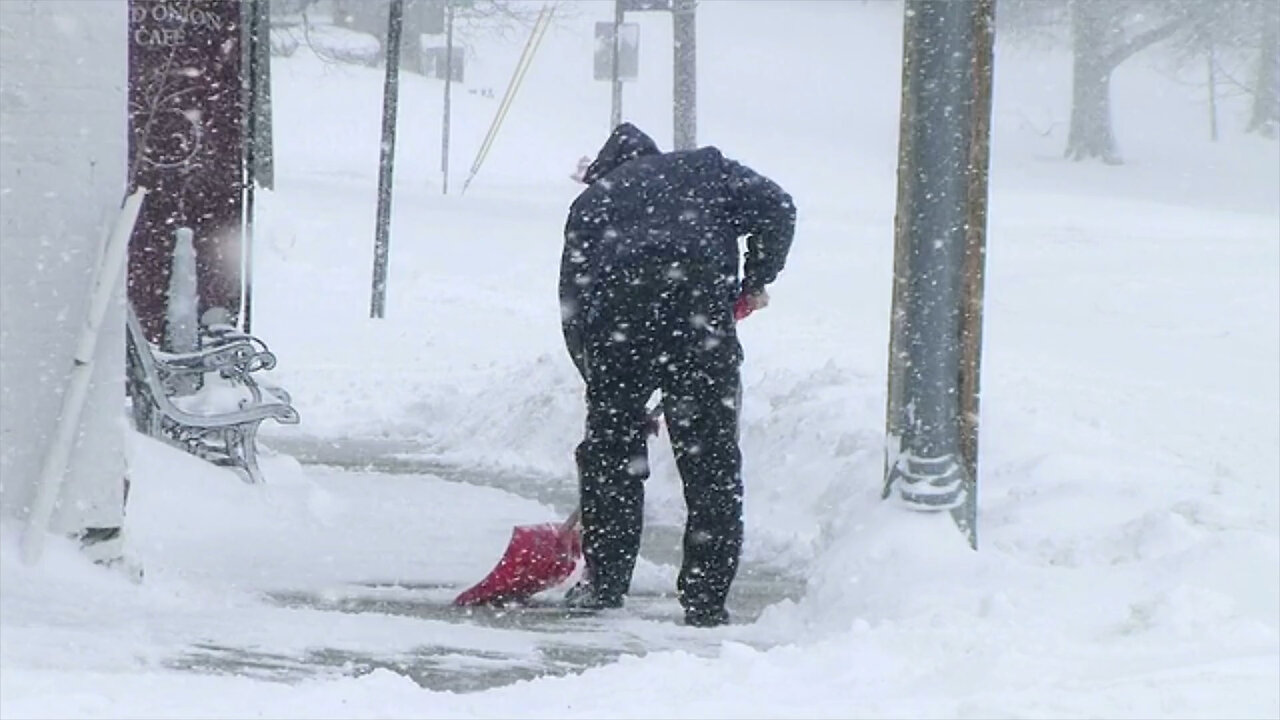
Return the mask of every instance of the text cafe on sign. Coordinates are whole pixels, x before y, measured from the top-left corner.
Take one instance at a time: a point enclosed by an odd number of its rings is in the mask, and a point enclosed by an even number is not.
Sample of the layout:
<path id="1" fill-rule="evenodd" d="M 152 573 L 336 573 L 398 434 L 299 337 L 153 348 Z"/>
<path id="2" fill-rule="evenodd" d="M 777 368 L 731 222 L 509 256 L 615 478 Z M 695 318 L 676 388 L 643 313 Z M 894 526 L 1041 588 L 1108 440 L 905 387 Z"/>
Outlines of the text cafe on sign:
<path id="1" fill-rule="evenodd" d="M 226 23 L 217 13 L 194 6 L 188 2 L 155 2 L 146 4 L 134 4 L 130 9 L 131 19 L 136 28 L 133 37 L 134 42 L 143 46 L 176 46 L 185 43 L 185 28 L 190 25 L 221 30 Z"/>

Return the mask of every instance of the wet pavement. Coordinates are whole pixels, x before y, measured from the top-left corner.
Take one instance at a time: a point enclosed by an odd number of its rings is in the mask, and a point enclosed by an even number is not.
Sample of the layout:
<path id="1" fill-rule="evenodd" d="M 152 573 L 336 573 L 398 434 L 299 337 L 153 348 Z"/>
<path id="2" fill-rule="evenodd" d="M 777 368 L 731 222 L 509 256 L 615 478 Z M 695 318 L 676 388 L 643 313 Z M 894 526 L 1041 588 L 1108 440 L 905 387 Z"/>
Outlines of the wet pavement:
<path id="1" fill-rule="evenodd" d="M 743 561 L 728 604 L 734 620 L 729 628 L 711 631 L 683 626 L 680 608 L 673 594 L 632 593 L 623 609 L 588 614 L 567 612 L 550 599 L 519 608 L 457 608 L 450 601 L 464 588 L 448 585 L 356 580 L 321 593 L 273 592 L 264 599 L 281 607 L 356 614 L 371 613 L 476 627 L 477 633 L 506 633 L 529 640 L 512 646 L 531 646 L 533 650 L 495 650 L 495 643 L 476 643 L 485 647 L 422 645 L 409 651 L 382 654 L 321 647 L 290 655 L 207 643 L 193 646 L 167 665 L 198 673 L 233 674 L 283 682 L 330 676 L 360 676 L 382 668 L 407 677 L 426 689 L 462 692 L 478 691 L 539 677 L 564 675 L 655 651 L 676 650 L 705 655 L 715 654 L 729 631 L 736 642 L 760 645 L 733 630 L 755 621 L 767 606 L 802 595 L 804 581 L 778 568 Z M 434 458 L 410 441 L 310 438 L 293 436 L 272 438 L 269 446 L 308 464 L 393 474 L 427 474 L 451 481 L 494 487 L 546 503 L 567 514 L 577 499 L 563 489 L 575 487 L 567 480 L 451 465 Z M 657 565 L 679 565 L 681 527 L 649 524 L 644 530 L 641 557 Z"/>

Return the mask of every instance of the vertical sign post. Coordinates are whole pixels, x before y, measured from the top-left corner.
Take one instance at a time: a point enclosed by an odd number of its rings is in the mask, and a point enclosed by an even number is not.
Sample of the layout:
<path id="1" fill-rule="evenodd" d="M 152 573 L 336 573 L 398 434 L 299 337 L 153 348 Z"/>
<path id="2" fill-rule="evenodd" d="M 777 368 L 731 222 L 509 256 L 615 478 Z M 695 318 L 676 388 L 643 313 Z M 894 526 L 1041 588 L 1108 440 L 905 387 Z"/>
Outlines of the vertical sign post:
<path id="1" fill-rule="evenodd" d="M 624 17 L 624 9 L 623 0 L 614 0 L 614 15 L 611 39 L 611 113 L 610 129 L 616 128 L 622 121 L 622 86 L 620 69 L 621 41 L 621 33 Z"/>
<path id="2" fill-rule="evenodd" d="M 389 244 L 389 236 L 398 91 L 398 76 L 404 0 L 391 0 L 389 11 L 388 36 L 386 46 L 386 69 L 383 106 L 379 180 L 375 236 L 374 268 L 372 285 L 371 318 L 385 318 L 385 305 Z"/>
<path id="3" fill-rule="evenodd" d="M 596 39 L 595 76 L 597 80 L 611 80 L 613 93 L 611 129 L 621 123 L 621 82 L 638 78 L 638 26 L 624 22 L 626 12 L 669 11 L 672 16 L 673 60 L 672 90 L 674 150 L 686 150 L 696 148 L 696 0 L 615 0 L 615 16 L 612 23 L 596 23 Z M 602 47 L 602 37 L 609 47 Z"/>
<path id="4" fill-rule="evenodd" d="M 635 81 L 638 77 L 639 51 L 639 24 L 621 22 L 622 11 L 618 10 L 614 21 L 596 23 L 595 30 L 594 76 L 596 80 L 610 82 L 612 99 L 611 106 L 611 130 L 622 122 L 622 85 L 624 81 Z M 623 8 L 619 3 L 614 8 Z"/>
<path id="5" fill-rule="evenodd" d="M 672 7 L 673 39 L 673 137 L 675 150 L 689 150 L 696 147 L 696 0 L 675 0 Z"/>
<path id="6" fill-rule="evenodd" d="M 445 0 L 445 25 L 446 39 L 444 65 L 445 69 L 443 103 L 441 168 L 442 174 L 442 194 L 448 195 L 449 169 L 449 148 L 451 113 L 451 89 L 453 73 L 453 49 L 454 7 L 453 0 Z"/>

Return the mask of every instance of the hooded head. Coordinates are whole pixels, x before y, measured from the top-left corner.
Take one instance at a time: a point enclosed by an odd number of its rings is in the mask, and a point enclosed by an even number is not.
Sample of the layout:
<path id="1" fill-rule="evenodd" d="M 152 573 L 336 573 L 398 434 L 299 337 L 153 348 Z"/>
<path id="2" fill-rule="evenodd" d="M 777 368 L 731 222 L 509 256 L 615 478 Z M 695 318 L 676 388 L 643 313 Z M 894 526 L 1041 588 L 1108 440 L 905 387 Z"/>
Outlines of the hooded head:
<path id="1" fill-rule="evenodd" d="M 629 161 L 642 156 L 661 154 L 657 145 L 648 135 L 632 124 L 623 122 L 614 129 L 594 160 L 587 168 L 581 178 L 583 183 L 590 184 Z"/>

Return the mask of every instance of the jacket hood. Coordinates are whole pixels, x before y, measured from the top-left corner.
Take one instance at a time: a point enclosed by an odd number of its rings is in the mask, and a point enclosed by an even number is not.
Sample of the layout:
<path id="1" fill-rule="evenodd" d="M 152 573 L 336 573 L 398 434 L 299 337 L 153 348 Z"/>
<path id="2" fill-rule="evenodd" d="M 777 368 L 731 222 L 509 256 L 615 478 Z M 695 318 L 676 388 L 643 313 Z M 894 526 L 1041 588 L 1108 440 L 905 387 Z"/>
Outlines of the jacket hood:
<path id="1" fill-rule="evenodd" d="M 632 124 L 624 122 L 615 128 L 599 152 L 596 158 L 588 167 L 582 177 L 582 182 L 589 185 L 629 161 L 642 156 L 660 154 L 658 147 L 651 137 Z"/>

